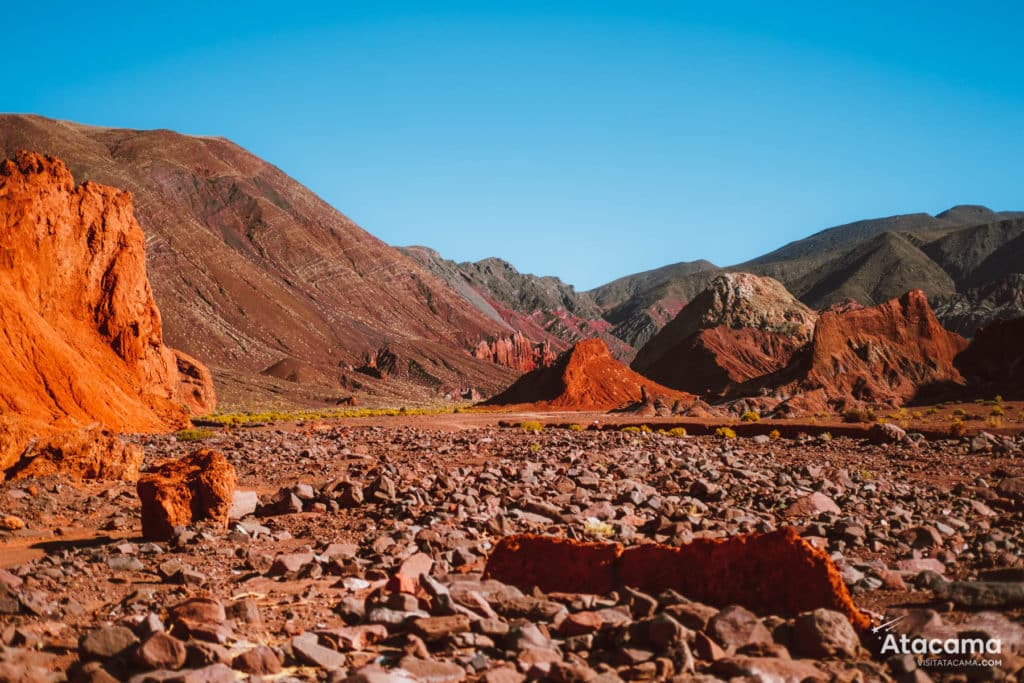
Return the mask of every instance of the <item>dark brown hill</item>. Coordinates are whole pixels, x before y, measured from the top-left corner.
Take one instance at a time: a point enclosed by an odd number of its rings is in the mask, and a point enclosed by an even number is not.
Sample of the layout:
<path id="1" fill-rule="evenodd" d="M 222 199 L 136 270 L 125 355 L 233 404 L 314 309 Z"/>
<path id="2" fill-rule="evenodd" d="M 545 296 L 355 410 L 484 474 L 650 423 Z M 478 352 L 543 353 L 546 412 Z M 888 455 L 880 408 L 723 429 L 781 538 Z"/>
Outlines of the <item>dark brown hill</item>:
<path id="1" fill-rule="evenodd" d="M 514 373 L 473 357 L 467 352 L 481 340 L 508 329 L 469 306 L 444 283 L 398 251 L 369 234 L 285 173 L 225 139 L 188 136 L 163 130 L 141 131 L 92 127 L 31 116 L 0 115 L 0 154 L 26 148 L 65 159 L 77 182 L 91 180 L 131 191 L 146 240 L 147 265 L 168 343 L 211 365 L 223 404 L 284 399 L 305 404 L 347 393 L 336 385 L 343 367 L 355 368 L 386 346 L 438 382 L 380 381 L 360 375 L 362 389 L 381 398 L 433 400 L 444 388 L 468 385 L 491 391 L 507 385 Z M 284 358 L 311 365 L 330 379 L 329 384 L 312 389 L 260 373 Z"/>
<path id="2" fill-rule="evenodd" d="M 998 395 L 1004 398 L 1015 400 L 1024 398 L 1024 317 L 997 321 L 978 330 L 969 347 L 955 359 L 956 366 L 965 377 L 972 395 L 978 397 L 993 398 Z"/>

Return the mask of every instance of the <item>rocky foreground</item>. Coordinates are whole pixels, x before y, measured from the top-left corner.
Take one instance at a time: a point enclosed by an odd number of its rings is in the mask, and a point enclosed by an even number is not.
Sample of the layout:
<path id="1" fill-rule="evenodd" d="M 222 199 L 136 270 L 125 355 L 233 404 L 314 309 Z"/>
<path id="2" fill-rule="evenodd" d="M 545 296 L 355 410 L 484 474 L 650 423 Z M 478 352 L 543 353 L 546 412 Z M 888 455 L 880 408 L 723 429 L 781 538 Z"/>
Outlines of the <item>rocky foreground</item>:
<path id="1" fill-rule="evenodd" d="M 800 439 L 683 437 L 641 432 L 481 427 L 459 431 L 424 427 L 294 425 L 217 432 L 200 445 L 223 453 L 237 473 L 238 489 L 228 529 L 206 523 L 173 529 L 167 542 L 145 541 L 134 483 L 73 482 L 57 477 L 17 480 L 0 485 L 0 613 L 0 680 L 187 681 L 280 680 L 422 681 L 577 681 L 666 680 L 840 681 L 1017 680 L 1024 668 L 1024 440 L 1001 437 L 883 443 L 824 436 Z M 696 539 L 774 530 L 788 525 L 832 556 L 858 607 L 879 619 L 903 618 L 893 628 L 900 634 L 944 639 L 970 635 L 1000 640 L 1002 650 L 983 666 L 920 667 L 912 654 L 881 653 L 870 632 L 858 634 L 844 615 L 823 609 L 789 616 L 753 613 L 756 605 L 704 605 L 672 591 L 650 596 L 627 587 L 601 595 L 542 592 L 482 578 L 487 557 L 500 538 L 532 531 L 586 540 L 679 545 Z M 197 449 L 170 436 L 135 437 L 146 455 L 144 470 Z"/>

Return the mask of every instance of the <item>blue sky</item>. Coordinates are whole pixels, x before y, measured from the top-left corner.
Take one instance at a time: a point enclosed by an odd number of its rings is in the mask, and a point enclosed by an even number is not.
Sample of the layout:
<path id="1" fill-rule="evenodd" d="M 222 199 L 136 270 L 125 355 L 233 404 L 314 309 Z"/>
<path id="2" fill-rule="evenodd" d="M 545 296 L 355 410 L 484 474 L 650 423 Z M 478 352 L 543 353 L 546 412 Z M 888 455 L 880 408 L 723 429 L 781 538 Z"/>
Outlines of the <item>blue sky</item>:
<path id="1" fill-rule="evenodd" d="M 723 265 L 739 262 L 825 227 L 862 218 L 918 211 L 935 213 L 958 203 L 982 203 L 999 210 L 1024 209 L 1024 55 L 1018 37 L 1024 14 L 1018 3 L 930 3 L 590 2 L 233 3 L 89 4 L 16 3 L 5 9 L 7 68 L 0 109 L 110 126 L 156 128 L 227 137 L 282 168 L 374 234 L 392 244 L 426 244 L 459 261 L 499 255 L 526 272 L 558 275 L 582 290 L 635 271 L 702 257 Z"/>

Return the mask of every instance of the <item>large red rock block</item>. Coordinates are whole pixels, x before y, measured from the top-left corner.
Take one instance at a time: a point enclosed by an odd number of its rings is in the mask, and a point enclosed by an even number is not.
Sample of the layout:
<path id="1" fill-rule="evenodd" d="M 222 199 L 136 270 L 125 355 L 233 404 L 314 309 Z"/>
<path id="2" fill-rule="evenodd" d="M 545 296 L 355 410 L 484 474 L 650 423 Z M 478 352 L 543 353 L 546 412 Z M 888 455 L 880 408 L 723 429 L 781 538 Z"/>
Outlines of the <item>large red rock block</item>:
<path id="1" fill-rule="evenodd" d="M 860 631 L 870 627 L 870 619 L 855 606 L 839 572 L 827 554 L 809 544 L 789 527 L 774 532 L 735 536 L 724 539 L 700 539 L 679 547 L 649 544 L 626 548 L 616 543 L 582 543 L 566 539 L 533 535 L 510 536 L 499 541 L 487 562 L 484 576 L 523 588 L 535 586 L 546 591 L 603 594 L 626 585 L 654 595 L 671 588 L 696 601 L 722 607 L 736 603 L 759 613 L 789 616 L 823 607 L 843 613 Z"/>
<path id="2" fill-rule="evenodd" d="M 171 537 L 175 526 L 184 525 L 207 519 L 226 527 L 236 485 L 236 475 L 233 467 L 221 453 L 208 449 L 201 449 L 179 460 L 166 462 L 141 477 L 136 485 L 142 508 L 143 537 L 154 540 L 165 540 Z"/>
<path id="3" fill-rule="evenodd" d="M 59 433 L 29 445 L 17 464 L 6 473 L 8 479 L 49 476 L 62 474 L 78 479 L 91 479 L 137 481 L 144 455 L 140 446 L 124 442 L 111 432 L 96 425 L 84 429 Z"/>
<path id="4" fill-rule="evenodd" d="M 60 160 L 29 152 L 19 152 L 14 159 L 0 162 L 0 331 L 0 413 L 25 421 L 30 437 L 98 423 L 115 432 L 164 432 L 187 424 L 189 415 L 209 412 L 215 406 L 209 371 L 192 359 L 177 355 L 163 343 L 162 324 L 146 273 L 145 237 L 134 216 L 131 193 L 89 182 L 76 186 L 69 170 Z M 0 442 L 0 469 L 8 469 L 24 452 L 28 442 L 25 438 Z"/>

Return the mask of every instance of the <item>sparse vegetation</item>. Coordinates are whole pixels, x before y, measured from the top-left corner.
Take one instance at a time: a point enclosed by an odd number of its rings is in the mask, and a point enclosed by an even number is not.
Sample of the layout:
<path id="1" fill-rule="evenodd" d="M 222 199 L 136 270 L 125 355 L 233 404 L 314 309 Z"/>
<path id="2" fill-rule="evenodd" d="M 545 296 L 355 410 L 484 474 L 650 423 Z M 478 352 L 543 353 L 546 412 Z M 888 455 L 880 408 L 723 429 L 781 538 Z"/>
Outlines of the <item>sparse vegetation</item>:
<path id="1" fill-rule="evenodd" d="M 750 410 L 741 413 L 740 420 L 744 422 L 757 422 L 761 420 L 760 416 L 757 412 Z"/>
<path id="2" fill-rule="evenodd" d="M 777 429 L 773 429 L 768 435 L 771 441 L 775 441 L 781 438 L 781 432 Z"/>
<path id="3" fill-rule="evenodd" d="M 584 532 L 591 535 L 608 538 L 614 536 L 614 529 L 611 524 L 604 522 L 593 517 L 588 517 L 584 524 Z"/>
<path id="4" fill-rule="evenodd" d="M 930 416 L 934 415 L 940 412 L 938 407 L 934 407 L 934 406 L 927 409 L 926 413 L 929 417 Z"/>
<path id="5" fill-rule="evenodd" d="M 652 431 L 648 425 L 632 426 L 632 425 L 621 428 L 620 431 L 624 433 L 649 433 Z"/>
<path id="6" fill-rule="evenodd" d="M 990 417 L 1002 417 L 1005 413 L 1004 408 L 1000 405 L 995 405 L 990 412 Z"/>
<path id="7" fill-rule="evenodd" d="M 870 409 L 848 409 L 843 414 L 843 421 L 849 423 L 858 423 L 873 422 L 877 419 L 875 413 Z"/>
<path id="8" fill-rule="evenodd" d="M 991 415 L 986 421 L 987 426 L 991 428 L 997 428 L 1002 426 L 1002 420 L 1000 416 Z"/>
<path id="9" fill-rule="evenodd" d="M 666 433 L 667 435 L 672 437 L 681 438 L 687 436 L 687 430 L 683 427 L 676 427 L 669 429 Z"/>
<path id="10" fill-rule="evenodd" d="M 860 468 L 854 472 L 855 478 L 860 481 L 870 481 L 874 478 L 874 474 L 869 469 L 865 468 Z"/>
<path id="11" fill-rule="evenodd" d="M 237 426 L 283 422 L 394 416 L 419 415 L 437 415 L 455 412 L 458 407 L 444 406 L 443 407 L 399 408 L 347 408 L 295 410 L 272 410 L 248 412 L 216 413 L 200 418 L 204 421 L 226 426 Z"/>
<path id="12" fill-rule="evenodd" d="M 535 454 L 539 452 L 540 448 L 540 444 L 536 443 L 531 443 L 529 447 L 530 452 Z"/>
<path id="13" fill-rule="evenodd" d="M 538 421 L 527 421 L 520 423 L 519 427 L 527 432 L 534 433 L 538 433 L 542 432 L 544 428 L 543 424 Z"/>
<path id="14" fill-rule="evenodd" d="M 213 436 L 215 432 L 209 429 L 203 428 L 189 428 L 178 431 L 175 435 L 178 442 L 196 442 L 205 440 Z"/>
<path id="15" fill-rule="evenodd" d="M 963 421 L 960 419 L 954 419 L 950 426 L 950 434 L 954 436 L 963 436 L 966 432 L 966 428 Z"/>
<path id="16" fill-rule="evenodd" d="M 583 425 L 576 423 L 574 423 L 569 425 L 568 429 L 577 432 L 584 431 L 584 429 Z"/>
<path id="17" fill-rule="evenodd" d="M 729 427 L 720 427 L 715 430 L 715 435 L 721 437 L 728 439 L 735 439 L 737 436 L 736 431 Z"/>

